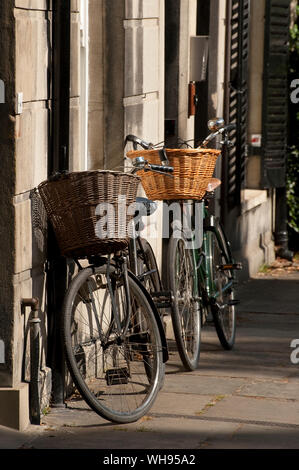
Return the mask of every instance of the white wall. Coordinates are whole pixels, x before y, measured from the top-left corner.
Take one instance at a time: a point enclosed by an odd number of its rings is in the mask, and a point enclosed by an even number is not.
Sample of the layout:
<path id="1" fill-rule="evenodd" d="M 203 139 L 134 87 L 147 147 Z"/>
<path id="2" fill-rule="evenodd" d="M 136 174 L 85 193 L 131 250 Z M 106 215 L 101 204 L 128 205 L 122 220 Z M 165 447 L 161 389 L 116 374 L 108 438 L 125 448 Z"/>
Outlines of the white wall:
<path id="1" fill-rule="evenodd" d="M 164 140 L 164 0 L 126 0 L 126 18 L 124 22 L 125 34 L 125 63 L 124 88 L 125 92 L 124 101 L 124 135 L 134 134 L 150 142 L 157 143 Z M 160 203 L 160 208 L 148 221 L 148 226 L 143 235 L 151 244 L 157 257 L 158 263 L 161 263 L 161 236 L 162 212 Z M 153 236 L 153 230 L 157 232 L 157 237 Z"/>

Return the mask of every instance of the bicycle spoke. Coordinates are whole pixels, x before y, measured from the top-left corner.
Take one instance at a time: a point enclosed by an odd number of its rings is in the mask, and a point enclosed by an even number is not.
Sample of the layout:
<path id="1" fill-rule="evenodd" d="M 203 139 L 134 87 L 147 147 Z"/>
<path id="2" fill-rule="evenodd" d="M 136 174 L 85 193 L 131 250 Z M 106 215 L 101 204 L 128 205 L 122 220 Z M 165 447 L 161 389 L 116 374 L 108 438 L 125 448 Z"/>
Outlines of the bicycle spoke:
<path id="1" fill-rule="evenodd" d="M 89 404 L 97 411 L 110 419 L 122 422 L 126 422 L 143 413 L 147 408 L 157 393 L 162 364 L 162 349 L 158 330 L 151 310 L 144 304 L 143 295 L 131 281 L 128 283 L 134 287 L 130 292 L 130 306 L 131 314 L 128 320 L 128 307 L 122 277 L 113 280 L 108 290 L 107 282 L 96 282 L 95 275 L 90 275 L 85 283 L 78 289 L 72 305 L 70 329 L 71 354 L 74 358 L 76 372 L 75 376 L 81 392 L 87 387 Z M 117 325 L 114 316 L 115 307 L 119 315 Z M 106 273 L 100 273 L 104 279 Z"/>

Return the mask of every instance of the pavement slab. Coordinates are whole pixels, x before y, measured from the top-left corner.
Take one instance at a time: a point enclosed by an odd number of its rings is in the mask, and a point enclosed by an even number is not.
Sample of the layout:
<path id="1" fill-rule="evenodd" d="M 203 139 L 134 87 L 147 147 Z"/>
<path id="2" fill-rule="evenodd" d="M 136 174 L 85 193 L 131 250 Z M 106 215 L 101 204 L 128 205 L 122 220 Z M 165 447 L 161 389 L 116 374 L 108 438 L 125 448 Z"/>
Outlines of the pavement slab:
<path id="1" fill-rule="evenodd" d="M 195 395 L 199 394 L 202 395 L 210 395 L 211 391 L 215 395 L 233 394 L 241 386 L 246 384 L 246 379 L 214 376 L 215 377 L 207 376 L 202 376 L 196 373 L 175 374 L 168 375 L 163 388 L 164 391 L 175 393 L 181 393 Z"/>
<path id="2" fill-rule="evenodd" d="M 282 379 L 280 380 L 255 380 L 250 383 L 247 383 L 237 392 L 239 395 L 246 396 L 272 398 L 284 399 L 299 400 L 299 379 Z"/>
<path id="3" fill-rule="evenodd" d="M 231 439 L 216 440 L 212 439 L 205 442 L 205 448 L 210 449 L 299 449 L 299 434 L 297 429 L 276 427 L 240 424 L 235 431 Z"/>
<path id="4" fill-rule="evenodd" d="M 230 396 L 220 401 L 214 406 L 208 409 L 205 414 L 205 417 L 212 418 L 217 418 L 221 420 L 232 419 L 237 422 L 242 423 L 254 424 L 260 422 L 265 425 L 273 423 L 277 423 L 287 425 L 294 425 L 293 428 L 297 430 L 299 436 L 299 400 L 293 400 L 277 399 L 261 397 L 252 397 Z"/>
<path id="5" fill-rule="evenodd" d="M 166 417 L 148 419 L 139 421 L 132 430 L 132 425 L 109 425 L 104 428 L 97 426 L 86 426 L 50 429 L 40 436 L 27 443 L 27 447 L 38 449 L 73 449 L 77 448 L 112 449 L 199 449 L 205 446 L 205 442 L 210 439 L 217 441 L 230 440 L 236 431 L 238 426 L 236 423 L 208 422 L 198 419 L 190 419 L 183 417 L 176 417 L 172 418 L 165 416 Z"/>
<path id="6" fill-rule="evenodd" d="M 237 296 L 241 301 L 240 308 L 242 312 L 281 313 L 282 314 L 291 313 L 295 313 L 299 314 L 298 291 L 299 291 L 299 273 L 295 273 L 292 275 L 284 276 L 280 278 L 266 277 L 258 277 L 238 286 L 237 291 Z"/>

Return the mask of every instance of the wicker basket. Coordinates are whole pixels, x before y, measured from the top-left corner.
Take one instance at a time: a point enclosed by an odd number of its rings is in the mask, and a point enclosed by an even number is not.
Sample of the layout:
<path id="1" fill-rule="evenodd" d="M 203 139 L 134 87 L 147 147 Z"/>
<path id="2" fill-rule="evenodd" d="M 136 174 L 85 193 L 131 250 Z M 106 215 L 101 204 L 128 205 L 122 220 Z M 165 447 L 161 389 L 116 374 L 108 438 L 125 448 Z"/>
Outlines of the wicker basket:
<path id="1" fill-rule="evenodd" d="M 205 194 L 208 184 L 214 172 L 216 161 L 221 151 L 213 149 L 166 149 L 167 156 L 171 165 L 174 169 L 173 178 L 158 173 L 141 171 L 137 173 L 140 176 L 142 184 L 148 198 L 155 200 L 194 199 L 202 199 Z M 138 150 L 128 152 L 127 156 L 131 159 L 142 155 L 149 163 L 156 164 L 161 164 L 158 150 Z"/>
<path id="2" fill-rule="evenodd" d="M 111 171 L 87 171 L 83 172 L 76 172 L 65 175 L 54 181 L 45 181 L 38 186 L 38 190 L 53 228 L 62 254 L 69 257 L 82 258 L 93 255 L 111 253 L 125 248 L 128 243 L 127 226 L 133 215 L 128 215 L 126 209 L 130 204 L 135 202 L 140 178 L 130 174 Z M 109 236 L 102 239 L 103 233 L 99 234 L 97 223 L 104 214 L 108 217 L 104 229 Z M 110 204 L 114 210 L 96 214 L 96 208 L 101 203 Z"/>

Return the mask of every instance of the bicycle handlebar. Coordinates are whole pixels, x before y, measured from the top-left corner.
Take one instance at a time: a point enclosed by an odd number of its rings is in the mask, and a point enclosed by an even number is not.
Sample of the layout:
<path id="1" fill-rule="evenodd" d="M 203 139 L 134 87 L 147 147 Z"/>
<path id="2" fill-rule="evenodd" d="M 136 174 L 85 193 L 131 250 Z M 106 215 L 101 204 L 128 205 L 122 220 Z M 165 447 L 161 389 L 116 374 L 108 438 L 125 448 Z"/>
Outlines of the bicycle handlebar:
<path id="1" fill-rule="evenodd" d="M 227 125 L 222 128 L 223 130 L 223 132 L 228 132 L 234 129 L 236 129 L 236 124 L 229 124 Z"/>
<path id="2" fill-rule="evenodd" d="M 135 157 L 132 163 L 134 168 L 131 172 L 133 174 L 138 171 L 142 170 L 147 172 L 150 171 L 156 172 L 158 173 L 165 174 L 168 176 L 172 176 L 171 173 L 173 173 L 173 167 L 170 166 L 153 164 L 150 163 L 142 157 Z"/>
<path id="3" fill-rule="evenodd" d="M 149 168 L 153 171 L 159 172 L 162 173 L 173 173 L 173 167 L 169 166 L 165 166 L 153 164 L 148 164 Z"/>
<path id="4" fill-rule="evenodd" d="M 225 126 L 224 126 L 215 132 L 212 133 L 207 136 L 202 143 L 201 147 L 202 145 L 204 148 L 207 144 L 217 136 L 221 134 L 226 134 L 230 131 L 236 128 L 236 125 L 234 124 L 229 124 Z"/>
<path id="5" fill-rule="evenodd" d="M 134 150 L 137 150 L 137 145 L 139 145 L 146 150 L 147 150 L 153 147 L 153 144 L 145 141 L 134 135 L 130 134 L 131 135 L 127 135 L 125 139 L 125 143 L 124 145 L 125 147 L 128 142 L 132 142 Z"/>
<path id="6" fill-rule="evenodd" d="M 154 145 L 145 141 L 134 135 L 130 134 L 126 136 L 125 142 L 125 146 L 126 146 L 128 142 L 132 142 L 134 150 L 137 150 L 137 145 L 141 146 L 144 150 L 154 149 Z M 158 151 L 162 166 L 169 166 L 169 160 L 168 160 L 166 152 L 164 148 L 159 148 Z"/>

